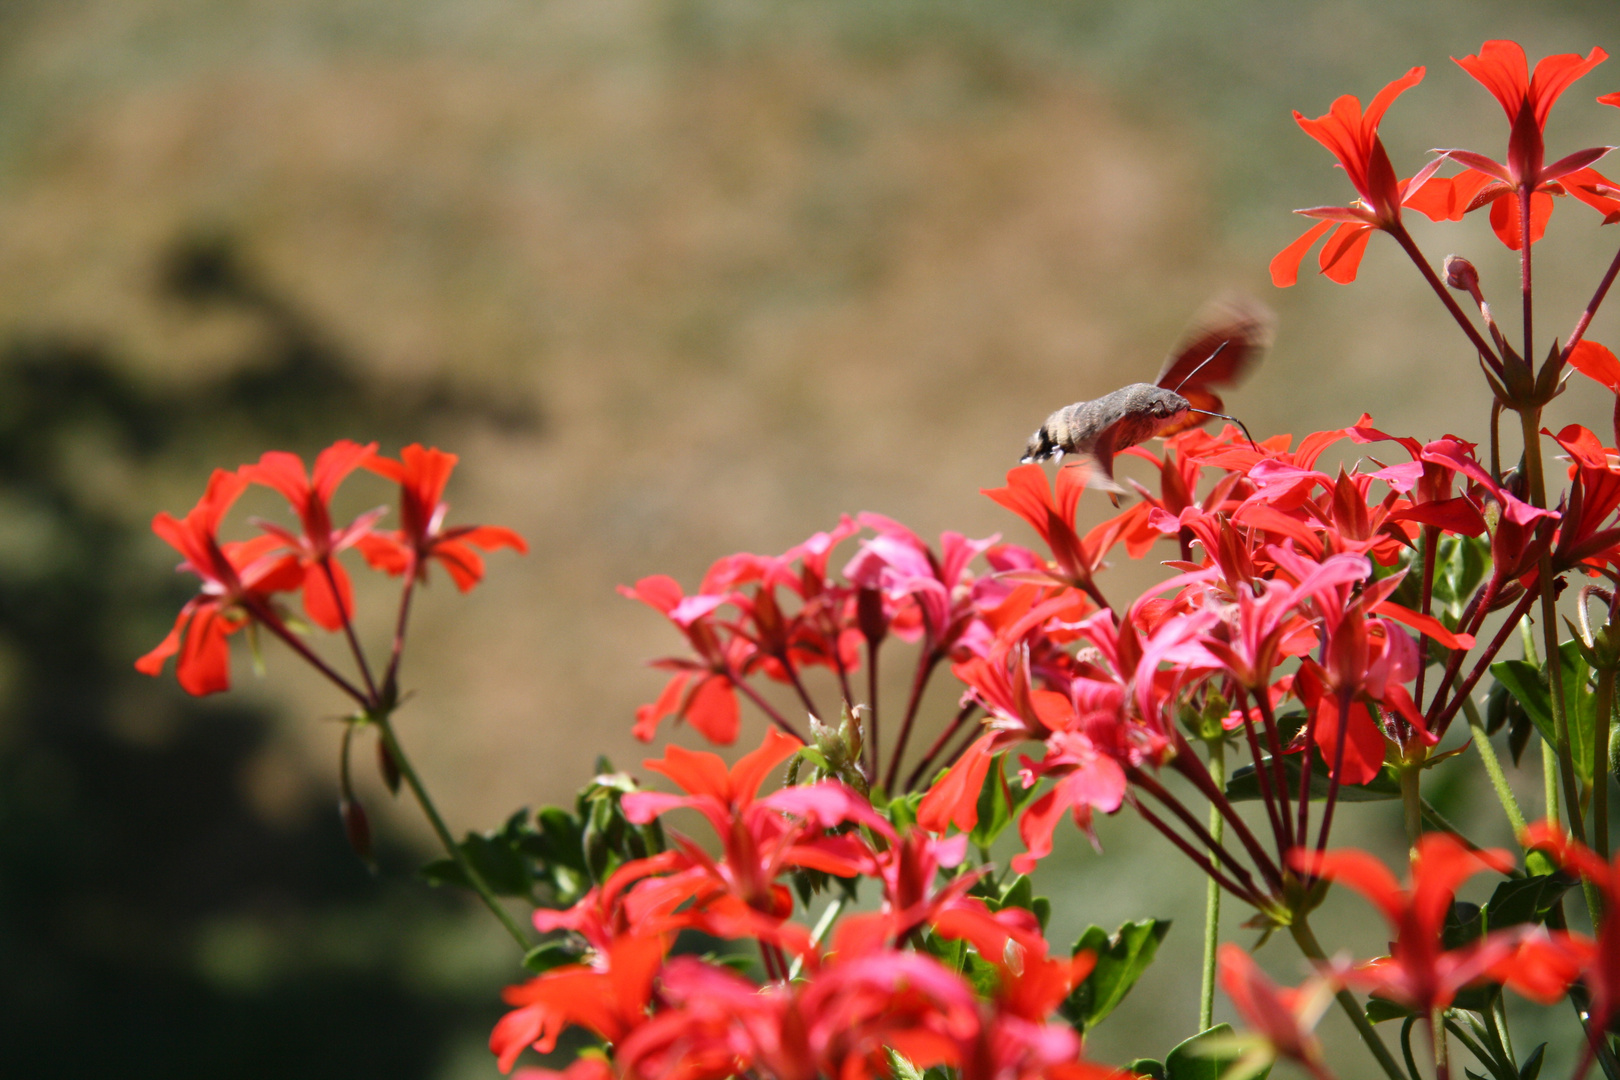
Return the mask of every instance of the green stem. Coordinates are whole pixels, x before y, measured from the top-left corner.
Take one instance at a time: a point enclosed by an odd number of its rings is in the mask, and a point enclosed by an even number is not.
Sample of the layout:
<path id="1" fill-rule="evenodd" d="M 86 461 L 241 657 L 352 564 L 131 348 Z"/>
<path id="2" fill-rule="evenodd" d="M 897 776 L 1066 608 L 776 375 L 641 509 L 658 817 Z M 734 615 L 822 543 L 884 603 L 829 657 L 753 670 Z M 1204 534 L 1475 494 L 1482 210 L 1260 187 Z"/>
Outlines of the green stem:
<path id="1" fill-rule="evenodd" d="M 1409 1080 L 1383 1043 L 1354 995 L 1346 989 L 1342 989 L 1334 996 L 1387 1076 L 1392 1080 Z M 1300 916 L 1289 927 L 1290 933 L 1305 956 L 1321 964 L 1327 964 L 1326 954 L 1312 932 L 1305 916 Z"/>
<path id="2" fill-rule="evenodd" d="M 1221 895 L 1220 885 L 1212 878 L 1206 881 L 1206 895 L 1203 964 L 1198 1031 L 1206 1031 L 1212 1027 L 1215 989 Z M 1217 738 L 1207 742 L 1210 777 L 1217 787 L 1225 788 L 1224 740 Z M 1209 830 L 1217 845 L 1223 839 L 1224 819 L 1218 807 L 1211 805 L 1210 811 Z"/>
<path id="3" fill-rule="evenodd" d="M 1429 1023 L 1436 1080 L 1449 1080 L 1449 1053 L 1444 1009 L 1434 1008 L 1429 1017 Z"/>
<path id="4" fill-rule="evenodd" d="M 1609 857 L 1608 816 L 1608 793 L 1610 737 L 1610 726 L 1614 700 L 1615 672 L 1613 668 L 1599 669 L 1596 693 L 1596 716 L 1593 752 L 1593 786 L 1591 807 L 1593 850 L 1606 862 Z"/>
<path id="5" fill-rule="evenodd" d="M 531 947 L 531 943 L 511 915 L 499 902 L 485 880 L 457 845 L 396 736 L 389 717 L 385 715 L 372 717 L 386 746 L 443 846 L 486 905 L 512 937 L 525 952 Z"/>
<path id="6" fill-rule="evenodd" d="M 1517 837 L 1526 827 L 1526 821 L 1492 744 L 1475 702 L 1470 697 L 1465 699 L 1462 706 L 1473 742 L 1486 770 L 1494 791 Z"/>
<path id="7" fill-rule="evenodd" d="M 1409 860 L 1416 858 L 1418 841 L 1422 833 L 1421 819 L 1422 801 L 1420 793 L 1420 785 L 1421 765 L 1410 763 L 1401 768 L 1399 780 L 1403 804 L 1405 829 L 1409 845 Z"/>
<path id="8" fill-rule="evenodd" d="M 1586 837 L 1580 804 L 1580 790 L 1574 770 L 1566 705 L 1560 667 L 1555 591 L 1549 551 L 1543 550 L 1538 563 L 1538 581 L 1546 670 L 1549 681 L 1560 780 L 1563 788 L 1564 806 L 1571 834 L 1584 845 Z M 1526 473 L 1532 506 L 1545 509 L 1546 499 L 1539 430 L 1541 409 L 1534 407 L 1520 411 Z"/>

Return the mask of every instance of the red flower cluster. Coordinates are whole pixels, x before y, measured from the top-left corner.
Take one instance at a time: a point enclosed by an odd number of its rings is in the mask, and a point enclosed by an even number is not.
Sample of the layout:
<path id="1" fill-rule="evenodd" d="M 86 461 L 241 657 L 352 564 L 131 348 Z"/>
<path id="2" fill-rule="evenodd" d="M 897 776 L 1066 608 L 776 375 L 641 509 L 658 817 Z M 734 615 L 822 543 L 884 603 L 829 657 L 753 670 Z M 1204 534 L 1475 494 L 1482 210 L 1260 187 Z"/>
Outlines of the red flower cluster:
<path id="1" fill-rule="evenodd" d="M 179 653 L 177 676 L 186 692 L 204 696 L 230 687 L 228 635 L 252 623 L 260 624 L 308 659 L 315 659 L 294 635 L 275 598 L 278 593 L 302 592 L 304 610 L 313 623 L 331 632 L 352 627 L 353 603 L 351 581 L 336 555 L 357 546 L 372 567 L 425 582 L 429 561 L 438 560 L 463 592 L 481 580 L 484 565 L 472 548 L 527 550 L 522 538 L 508 529 L 489 526 L 444 528 L 443 490 L 457 459 L 455 455 L 417 445 L 405 447 L 398 461 L 377 455 L 377 445 L 341 440 L 319 454 L 312 475 L 296 455 L 275 450 L 233 472 L 215 470 L 203 499 L 181 520 L 162 512 L 153 521 L 153 530 L 183 555 L 180 567 L 203 581 L 200 595 L 186 604 L 167 638 L 135 663 L 142 673 L 157 675 L 168 657 Z M 359 466 L 399 484 L 402 529 L 388 534 L 372 528 L 385 511 L 368 511 L 341 528 L 334 527 L 329 507 L 339 484 Z M 245 541 L 222 542 L 219 535 L 224 516 L 249 484 L 269 486 L 287 499 L 300 524 L 298 531 L 260 520 L 261 535 Z M 351 697 L 360 691 L 338 678 Z"/>
<path id="2" fill-rule="evenodd" d="M 646 762 L 684 790 L 684 796 L 635 791 L 623 798 L 631 822 L 646 822 L 677 807 L 697 810 L 711 823 L 722 845 L 718 859 L 682 836 L 673 851 L 627 864 L 566 912 L 536 912 L 538 930 L 573 930 L 588 948 L 582 962 L 555 968 L 506 993 L 513 1008 L 491 1034 L 491 1048 L 506 1071 L 529 1045 L 548 1052 L 568 1026 L 582 1027 L 613 1046 L 613 1059 L 584 1058 L 563 1074 L 525 1069 L 525 1076 L 722 1078 L 742 1074 L 796 1080 L 890 1076 L 896 1053 L 920 1069 L 949 1065 L 959 1077 L 989 1080 L 1097 1080 L 1111 1072 L 1079 1061 L 1080 1037 L 1051 1015 L 1092 967 L 1089 953 L 1067 960 L 1048 957 L 1035 916 L 1015 906 L 996 912 L 965 891 L 978 875 L 967 874 L 935 891 L 936 870 L 959 863 L 963 845 L 899 833 L 857 793 L 834 780 L 758 794 L 765 776 L 800 748 L 796 740 L 772 730 L 762 745 L 728 770 L 716 755 L 670 748 L 664 759 Z M 880 911 L 843 920 L 827 949 L 790 918 L 794 906 L 783 877 L 803 869 L 880 882 L 885 897 Z M 720 963 L 669 953 L 679 930 L 759 942 L 769 982 L 763 987 Z M 938 942 L 966 941 L 993 984 L 987 992 L 936 957 L 905 947 L 926 935 Z"/>

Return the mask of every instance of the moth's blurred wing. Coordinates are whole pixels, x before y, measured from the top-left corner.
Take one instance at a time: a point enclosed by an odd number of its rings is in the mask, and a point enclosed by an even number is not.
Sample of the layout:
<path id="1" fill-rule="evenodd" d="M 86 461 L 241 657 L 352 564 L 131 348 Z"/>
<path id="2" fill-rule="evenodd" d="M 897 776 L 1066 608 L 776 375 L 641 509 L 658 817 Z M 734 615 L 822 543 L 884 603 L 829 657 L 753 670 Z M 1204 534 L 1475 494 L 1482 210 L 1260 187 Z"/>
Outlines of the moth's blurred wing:
<path id="1" fill-rule="evenodd" d="M 1159 386 L 1179 392 L 1200 408 L 1206 408 L 1194 395 L 1208 386 L 1230 386 L 1240 380 L 1272 342 L 1275 331 L 1275 315 L 1263 304 L 1239 293 L 1217 297 L 1203 308 L 1165 362 L 1155 382 Z M 1220 409 L 1217 398 L 1213 410 Z"/>

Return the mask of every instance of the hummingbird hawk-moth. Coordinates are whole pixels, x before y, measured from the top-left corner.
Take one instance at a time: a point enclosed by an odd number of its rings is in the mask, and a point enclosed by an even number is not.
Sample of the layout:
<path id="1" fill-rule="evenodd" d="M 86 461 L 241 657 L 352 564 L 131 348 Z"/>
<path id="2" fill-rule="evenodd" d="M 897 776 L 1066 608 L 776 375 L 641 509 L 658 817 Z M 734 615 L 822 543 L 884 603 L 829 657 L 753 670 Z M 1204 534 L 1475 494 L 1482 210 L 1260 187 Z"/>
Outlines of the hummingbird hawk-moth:
<path id="1" fill-rule="evenodd" d="M 1077 402 L 1053 412 L 1029 439 L 1022 462 L 1042 461 L 1072 453 L 1088 456 L 1098 466 L 1091 485 L 1114 493 L 1122 490 L 1113 479 L 1113 458 L 1120 451 L 1152 438 L 1171 435 L 1202 423 L 1198 416 L 1223 416 L 1221 399 L 1211 387 L 1235 385 L 1271 343 L 1276 319 L 1269 309 L 1247 297 L 1225 296 L 1205 306 L 1167 358 L 1154 383 L 1133 383 L 1095 400 Z"/>

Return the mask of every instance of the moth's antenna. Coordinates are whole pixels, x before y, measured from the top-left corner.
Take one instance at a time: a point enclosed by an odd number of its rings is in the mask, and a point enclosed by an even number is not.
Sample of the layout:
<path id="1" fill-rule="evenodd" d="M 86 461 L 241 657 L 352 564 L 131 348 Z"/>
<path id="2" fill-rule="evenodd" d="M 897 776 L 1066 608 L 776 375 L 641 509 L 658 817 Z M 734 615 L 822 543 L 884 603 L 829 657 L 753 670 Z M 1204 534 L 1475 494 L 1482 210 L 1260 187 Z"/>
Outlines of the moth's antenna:
<path id="1" fill-rule="evenodd" d="M 1201 362 L 1174 388 L 1173 392 L 1177 393 L 1205 366 L 1216 358 L 1231 343 L 1230 338 L 1220 344 L 1205 360 Z"/>
<path id="2" fill-rule="evenodd" d="M 1213 417 L 1224 419 L 1237 424 L 1244 433 L 1256 453 L 1260 453 L 1257 445 L 1243 422 L 1235 417 L 1228 415 L 1195 408 L 1191 408 L 1187 411 Z"/>

